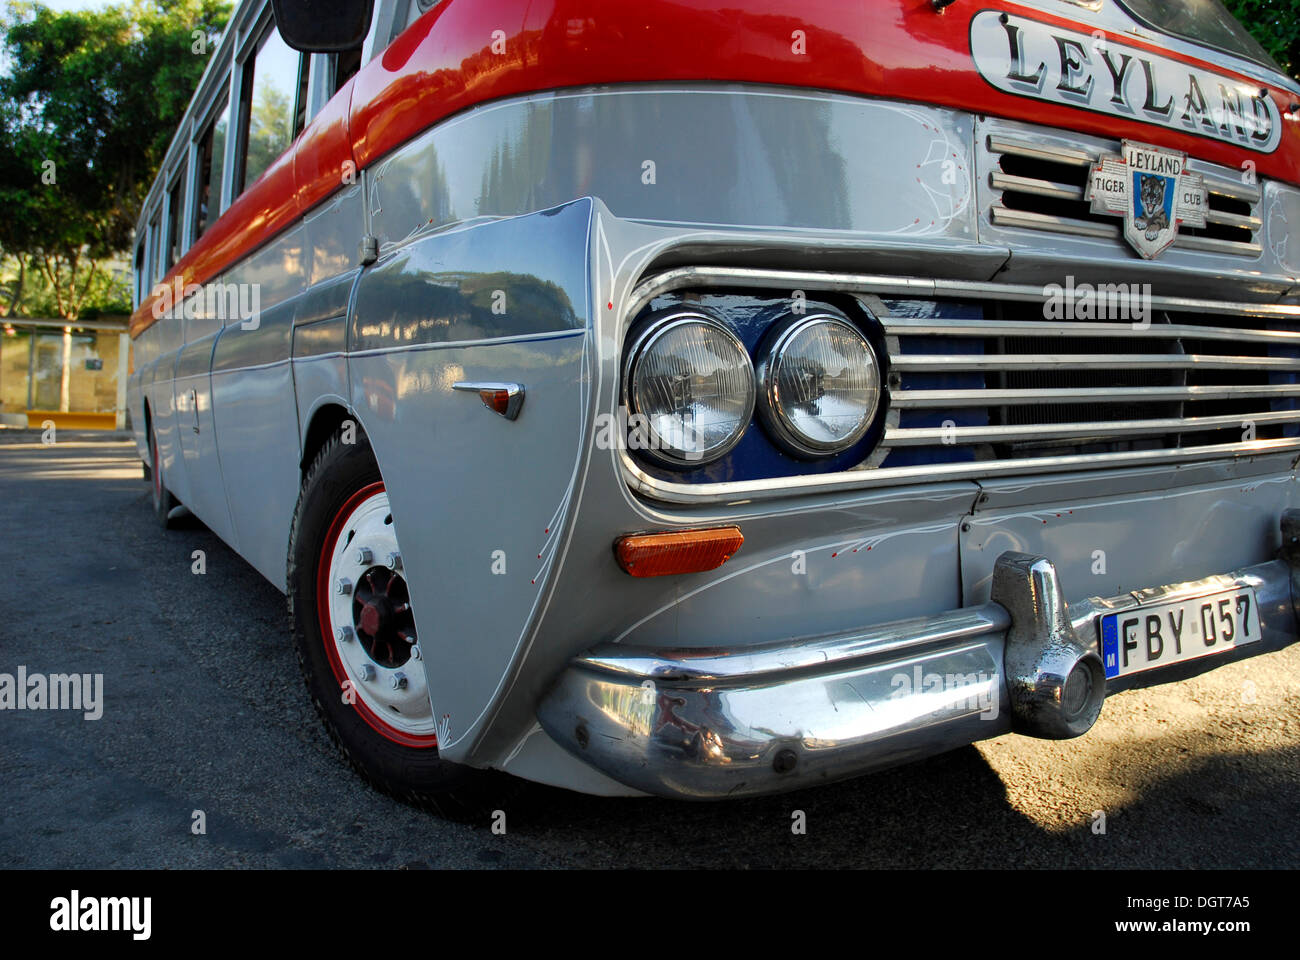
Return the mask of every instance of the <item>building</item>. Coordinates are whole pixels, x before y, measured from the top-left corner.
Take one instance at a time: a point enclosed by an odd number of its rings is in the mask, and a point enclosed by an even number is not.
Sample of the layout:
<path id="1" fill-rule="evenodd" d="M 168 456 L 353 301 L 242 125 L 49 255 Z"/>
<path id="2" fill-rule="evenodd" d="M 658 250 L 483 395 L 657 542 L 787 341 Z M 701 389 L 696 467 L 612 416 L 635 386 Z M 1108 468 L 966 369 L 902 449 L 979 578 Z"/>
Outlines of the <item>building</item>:
<path id="1" fill-rule="evenodd" d="M 24 318 L 5 319 L 0 330 L 0 425 L 40 427 L 45 421 L 53 421 L 59 428 L 124 429 L 128 424 L 126 412 L 126 384 L 131 368 L 131 346 L 126 317 L 111 317 L 76 321 Z"/>

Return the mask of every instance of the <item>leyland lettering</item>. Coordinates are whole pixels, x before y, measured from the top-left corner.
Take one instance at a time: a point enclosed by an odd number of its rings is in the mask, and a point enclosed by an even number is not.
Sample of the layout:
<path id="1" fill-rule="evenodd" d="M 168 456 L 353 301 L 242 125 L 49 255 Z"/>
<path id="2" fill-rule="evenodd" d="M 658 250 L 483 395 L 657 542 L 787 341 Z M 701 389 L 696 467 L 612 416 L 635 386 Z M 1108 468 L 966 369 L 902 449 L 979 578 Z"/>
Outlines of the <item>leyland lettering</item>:
<path id="1" fill-rule="evenodd" d="M 1280 115 L 1275 103 L 1261 93 L 1260 87 L 1138 47 L 1096 34 L 1079 33 L 1027 18 L 983 10 L 971 21 L 971 49 L 977 68 L 986 81 L 1004 92 L 1060 103 L 1132 119 L 1235 144 L 1260 152 L 1274 152 L 1280 141 Z"/>

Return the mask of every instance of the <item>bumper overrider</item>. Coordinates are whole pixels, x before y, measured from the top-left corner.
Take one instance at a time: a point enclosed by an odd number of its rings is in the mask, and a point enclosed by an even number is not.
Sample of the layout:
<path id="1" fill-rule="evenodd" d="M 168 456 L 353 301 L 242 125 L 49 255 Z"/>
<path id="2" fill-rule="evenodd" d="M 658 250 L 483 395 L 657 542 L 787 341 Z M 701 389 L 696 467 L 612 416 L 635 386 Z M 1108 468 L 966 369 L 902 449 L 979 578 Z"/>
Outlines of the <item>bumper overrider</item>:
<path id="1" fill-rule="evenodd" d="M 1199 580 L 1067 604 L 1054 566 L 1048 558 L 1007 551 L 997 560 L 989 603 L 846 633 L 757 646 L 668 650 L 604 644 L 571 661 L 542 702 L 537 717 L 554 741 L 614 779 L 650 794 L 683 799 L 712 799 L 780 792 L 859 775 L 1009 732 L 1056 740 L 1080 736 L 1095 724 L 1107 695 L 1124 689 L 1179 680 L 1230 662 L 1283 648 L 1296 641 L 1300 596 L 1300 510 L 1288 510 L 1281 516 L 1282 544 L 1278 559 Z M 1101 623 L 1104 616 L 1246 587 L 1253 591 L 1259 616 L 1260 640 L 1218 653 L 1108 680 L 1102 662 Z"/>

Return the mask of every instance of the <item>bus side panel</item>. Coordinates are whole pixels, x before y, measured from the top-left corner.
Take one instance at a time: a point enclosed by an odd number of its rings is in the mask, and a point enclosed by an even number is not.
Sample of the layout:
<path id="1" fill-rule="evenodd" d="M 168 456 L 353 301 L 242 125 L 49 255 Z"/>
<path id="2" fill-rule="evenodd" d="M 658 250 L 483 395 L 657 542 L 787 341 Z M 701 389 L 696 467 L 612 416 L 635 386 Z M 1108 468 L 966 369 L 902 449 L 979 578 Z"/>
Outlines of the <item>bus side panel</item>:
<path id="1" fill-rule="evenodd" d="M 227 499 L 241 555 L 278 588 L 284 591 L 289 533 L 300 484 L 298 426 L 290 351 L 294 311 L 304 283 L 301 226 L 288 232 L 230 271 L 222 280 L 235 285 L 242 304 L 261 307 L 246 319 L 238 317 L 228 322 L 218 338 L 212 361 L 212 397 L 217 445 Z"/>
<path id="2" fill-rule="evenodd" d="M 153 379 L 147 390 L 151 412 L 151 422 L 165 485 L 183 504 L 189 493 L 175 411 L 174 382 L 175 368 L 181 336 L 179 319 L 162 319 L 150 329 L 155 338 L 158 358 L 153 368 Z"/>
<path id="3" fill-rule="evenodd" d="M 226 543 L 238 549 L 217 449 L 211 396 L 211 360 L 216 340 L 216 334 L 209 334 L 185 346 L 178 361 L 175 391 L 179 437 L 188 481 L 189 497 L 185 502 L 192 512 Z"/>
<path id="4" fill-rule="evenodd" d="M 537 214 L 487 223 L 414 241 L 366 272 L 358 284 L 349 358 L 352 402 L 372 442 L 389 495 L 408 581 L 435 714 L 440 719 L 439 748 L 452 760 L 464 756 L 470 737 L 545 605 L 551 574 L 562 562 L 589 413 L 590 335 L 586 261 L 591 203 L 585 200 Z M 522 382 L 526 397 L 518 419 L 511 421 L 488 409 L 475 392 L 454 391 L 453 384 L 478 381 Z"/>
<path id="5" fill-rule="evenodd" d="M 301 449 L 306 450 L 307 434 L 317 410 L 327 404 L 349 407 L 347 380 L 347 316 L 353 290 L 361 270 L 354 265 L 364 226 L 360 184 L 341 191 L 304 218 L 305 249 L 308 289 L 299 299 L 295 313 L 292 352 Z"/>

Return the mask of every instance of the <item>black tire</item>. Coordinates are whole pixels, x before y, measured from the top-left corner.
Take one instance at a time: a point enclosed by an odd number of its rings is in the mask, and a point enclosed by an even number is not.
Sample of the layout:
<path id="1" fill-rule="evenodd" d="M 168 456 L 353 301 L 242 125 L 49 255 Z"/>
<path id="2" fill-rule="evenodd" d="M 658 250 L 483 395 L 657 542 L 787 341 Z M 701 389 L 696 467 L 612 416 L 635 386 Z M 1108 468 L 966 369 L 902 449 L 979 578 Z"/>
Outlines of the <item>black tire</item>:
<path id="1" fill-rule="evenodd" d="M 342 684 L 331 666 L 325 645 L 335 642 L 323 635 L 318 609 L 318 575 L 322 551 L 332 523 L 353 496 L 382 478 L 368 442 L 362 435 L 345 444 L 337 431 L 319 452 L 306 474 L 295 511 L 288 555 L 287 586 L 294 641 L 306 688 L 331 738 L 354 769 L 375 788 L 402 801 L 451 819 L 474 820 L 488 816 L 514 791 L 515 778 L 440 759 L 436 746 L 414 747 L 395 743 L 371 727 L 355 706 L 344 701 Z"/>
<path id="2" fill-rule="evenodd" d="M 168 529 L 172 526 L 169 516 L 171 512 L 179 503 L 166 487 L 161 467 L 161 461 L 155 431 L 151 429 L 149 436 L 149 451 L 152 463 L 146 466 L 146 477 L 151 483 L 151 497 L 154 513 L 162 530 Z"/>

